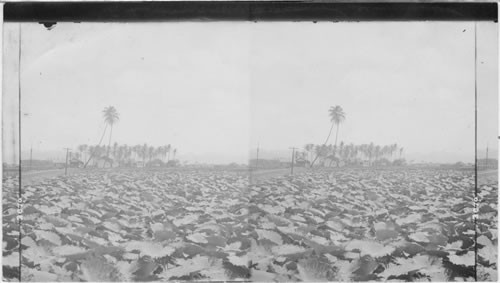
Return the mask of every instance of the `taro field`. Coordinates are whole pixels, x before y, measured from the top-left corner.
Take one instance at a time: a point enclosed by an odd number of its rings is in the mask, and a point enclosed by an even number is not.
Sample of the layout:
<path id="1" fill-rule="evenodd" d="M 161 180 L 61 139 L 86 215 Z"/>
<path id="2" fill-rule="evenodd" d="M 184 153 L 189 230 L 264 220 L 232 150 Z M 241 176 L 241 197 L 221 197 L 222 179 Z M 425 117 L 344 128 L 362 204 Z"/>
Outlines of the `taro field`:
<path id="1" fill-rule="evenodd" d="M 16 223 L 17 209 L 17 180 L 13 177 L 3 177 L 3 281 L 17 281 L 19 276 L 19 258 L 21 254 L 21 280 L 26 281 L 111 281 L 232 280 L 268 282 L 277 281 L 456 281 L 497 281 L 497 183 L 482 184 L 479 193 L 477 226 L 474 222 L 474 172 L 422 169 L 341 169 L 336 171 L 307 171 L 291 176 L 279 176 L 251 185 L 248 176 L 222 171 L 187 171 L 171 172 L 135 171 L 103 171 L 51 178 L 23 188 L 23 220 L 20 228 Z"/>

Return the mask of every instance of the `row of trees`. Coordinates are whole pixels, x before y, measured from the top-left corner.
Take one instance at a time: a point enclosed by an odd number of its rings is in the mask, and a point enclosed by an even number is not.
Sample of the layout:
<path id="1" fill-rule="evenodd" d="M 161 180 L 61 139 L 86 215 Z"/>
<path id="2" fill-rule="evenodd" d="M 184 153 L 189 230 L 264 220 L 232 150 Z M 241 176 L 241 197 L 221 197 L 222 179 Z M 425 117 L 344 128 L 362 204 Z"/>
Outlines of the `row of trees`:
<path id="1" fill-rule="evenodd" d="M 328 112 L 331 124 L 327 138 L 323 144 L 308 144 L 304 146 L 304 151 L 296 153 L 296 160 L 305 163 L 309 163 L 312 168 L 318 159 L 322 166 L 331 166 L 334 161 L 338 167 L 340 163 L 351 164 L 361 164 L 366 162 L 370 165 L 382 163 L 396 163 L 394 164 L 404 163 L 404 160 L 402 159 L 403 149 L 396 144 L 386 145 L 375 145 L 374 143 L 357 145 L 352 144 L 345 144 L 342 142 L 337 146 L 338 137 L 340 124 L 345 121 L 346 115 L 341 106 L 337 105 L 329 108 Z M 333 145 L 328 143 L 334 126 L 336 127 L 335 141 Z M 399 159 L 395 161 L 395 156 L 399 151 Z"/>
<path id="2" fill-rule="evenodd" d="M 94 166 L 100 162 L 98 161 L 104 161 L 104 165 L 108 164 L 110 165 L 115 164 L 119 166 L 132 166 L 138 162 L 142 161 L 145 164 L 155 161 L 165 163 L 175 159 L 175 155 L 177 154 L 177 149 L 173 148 L 170 144 L 162 146 L 155 147 L 147 144 L 131 146 L 126 144 L 120 145 L 115 142 L 112 146 L 98 145 L 91 145 L 83 144 L 78 146 L 78 152 L 74 153 L 73 157 L 83 161 L 92 156 Z"/>
<path id="3" fill-rule="evenodd" d="M 366 162 L 370 165 L 373 165 L 381 163 L 393 163 L 398 160 L 402 160 L 403 151 L 404 149 L 396 144 L 386 145 L 377 145 L 373 143 L 357 145 L 351 143 L 347 144 L 340 142 L 339 146 L 332 144 L 327 145 L 323 144 L 318 145 L 312 144 L 306 144 L 303 151 L 296 152 L 296 160 L 299 161 L 303 160 L 312 165 L 314 161 L 318 161 L 321 166 L 331 166 L 335 161 L 336 167 L 341 163 L 354 165 Z"/>
<path id="4" fill-rule="evenodd" d="M 111 148 L 111 142 L 113 126 L 119 121 L 119 114 L 114 106 L 109 106 L 104 108 L 102 112 L 105 126 L 103 133 L 99 141 L 99 143 L 90 150 L 90 145 L 89 148 L 89 156 L 83 167 L 85 168 L 93 158 L 94 160 L 98 159 L 103 159 L 107 163 L 112 164 L 112 159 L 108 156 Z M 103 140 L 109 126 L 110 129 L 108 142 L 108 146 L 100 146 Z M 104 156 L 104 151 L 106 153 Z"/>
<path id="5" fill-rule="evenodd" d="M 113 127 L 119 120 L 119 114 L 114 106 L 108 106 L 103 109 L 102 113 L 105 126 L 101 137 L 97 145 L 91 145 L 83 144 L 78 146 L 78 152 L 74 153 L 72 157 L 78 160 L 82 163 L 84 168 L 93 160 L 93 166 L 103 162 L 103 166 L 109 165 L 110 166 L 116 165 L 121 166 L 135 166 L 138 161 L 142 161 L 145 166 L 153 161 L 157 163 L 169 163 L 171 160 L 175 165 L 175 156 L 178 151 L 169 144 L 162 146 L 156 147 L 145 144 L 141 145 L 130 146 L 125 144 L 120 145 L 116 142 L 111 146 Z M 108 145 L 101 145 L 108 129 L 109 131 Z"/>

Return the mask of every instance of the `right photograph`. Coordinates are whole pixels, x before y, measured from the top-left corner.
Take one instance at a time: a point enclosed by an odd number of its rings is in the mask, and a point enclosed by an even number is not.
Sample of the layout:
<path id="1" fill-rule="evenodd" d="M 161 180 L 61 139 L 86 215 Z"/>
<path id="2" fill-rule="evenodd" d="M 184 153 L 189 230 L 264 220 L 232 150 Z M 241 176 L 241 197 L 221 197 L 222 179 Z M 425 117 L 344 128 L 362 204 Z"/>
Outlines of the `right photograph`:
<path id="1" fill-rule="evenodd" d="M 267 238 L 277 258 L 255 262 L 255 271 L 276 273 L 274 280 L 287 281 L 294 278 L 305 281 L 497 281 L 498 117 L 498 25 L 493 22 L 434 22 L 290 23 L 257 23 L 252 31 L 250 55 L 251 115 L 250 183 L 251 206 L 259 210 L 249 218 L 260 237 Z"/>

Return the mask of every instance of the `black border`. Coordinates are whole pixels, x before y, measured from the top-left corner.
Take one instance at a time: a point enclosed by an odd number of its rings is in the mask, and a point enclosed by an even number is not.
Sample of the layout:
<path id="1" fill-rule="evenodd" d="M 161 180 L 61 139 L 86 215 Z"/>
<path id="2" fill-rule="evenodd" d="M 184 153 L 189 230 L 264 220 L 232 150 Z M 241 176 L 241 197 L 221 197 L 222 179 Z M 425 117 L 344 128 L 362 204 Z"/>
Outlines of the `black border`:
<path id="1" fill-rule="evenodd" d="M 9 2 L 4 5 L 4 22 L 100 22 L 141 21 L 226 21 L 230 20 L 241 21 L 389 21 L 425 21 L 429 20 L 452 21 L 498 21 L 497 3 L 385 3 L 310 2 L 300 1 L 177 1 L 173 2 Z"/>
<path id="2" fill-rule="evenodd" d="M 368 3 L 293 1 L 177 1 L 173 2 L 9 2 L 4 5 L 4 22 L 39 22 L 49 26 L 57 22 L 144 22 L 167 21 L 318 21 L 336 22 L 341 21 L 487 21 L 498 22 L 498 8 L 497 3 L 485 3 L 471 2 L 454 3 L 450 2 L 442 3 Z M 477 162 L 477 76 L 475 82 L 475 164 L 474 197 L 478 197 Z M 21 146 L 21 83 L 19 70 L 19 142 Z M 475 235 L 475 279 L 477 282 L 477 219 L 474 217 Z M 19 199 L 22 204 L 21 150 L 19 146 Z M 19 248 L 19 282 L 22 278 L 21 249 Z M 21 219 L 19 219 L 19 243 L 21 247 Z M 475 77 L 477 65 L 477 47 L 475 53 Z M 21 67 L 21 43 L 19 47 L 19 63 Z M 19 41 L 21 42 L 21 32 L 19 32 Z"/>

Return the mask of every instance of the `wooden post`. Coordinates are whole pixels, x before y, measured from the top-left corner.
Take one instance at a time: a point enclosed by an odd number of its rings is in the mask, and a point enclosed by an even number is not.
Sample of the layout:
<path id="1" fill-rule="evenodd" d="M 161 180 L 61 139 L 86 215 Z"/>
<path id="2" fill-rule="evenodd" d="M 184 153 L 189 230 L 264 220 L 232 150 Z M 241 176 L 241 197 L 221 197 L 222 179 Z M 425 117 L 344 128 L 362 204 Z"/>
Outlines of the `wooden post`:
<path id="1" fill-rule="evenodd" d="M 489 147 L 487 143 L 486 156 L 486 169 L 488 169 L 489 162 L 488 157 L 488 151 Z"/>
<path id="2" fill-rule="evenodd" d="M 256 154 L 256 166 L 255 166 L 257 170 L 258 168 L 259 154 L 259 142 L 257 147 Z"/>
<path id="3" fill-rule="evenodd" d="M 295 149 L 298 149 L 294 147 L 290 148 L 292 149 L 292 155 L 291 170 L 291 175 L 293 175 L 294 164 L 295 154 Z"/>
<path id="4" fill-rule="evenodd" d="M 67 175 L 68 163 L 68 157 L 70 148 L 65 148 L 66 150 L 66 155 L 65 170 L 65 175 Z"/>
<path id="5" fill-rule="evenodd" d="M 32 145 L 31 143 L 30 152 L 30 170 L 32 170 Z"/>

